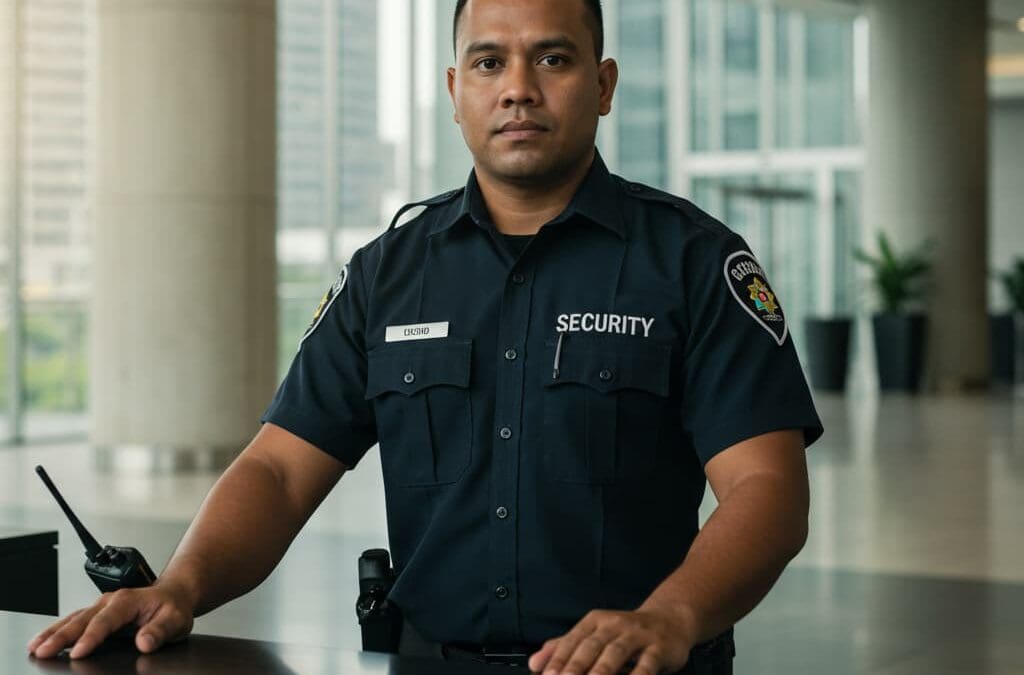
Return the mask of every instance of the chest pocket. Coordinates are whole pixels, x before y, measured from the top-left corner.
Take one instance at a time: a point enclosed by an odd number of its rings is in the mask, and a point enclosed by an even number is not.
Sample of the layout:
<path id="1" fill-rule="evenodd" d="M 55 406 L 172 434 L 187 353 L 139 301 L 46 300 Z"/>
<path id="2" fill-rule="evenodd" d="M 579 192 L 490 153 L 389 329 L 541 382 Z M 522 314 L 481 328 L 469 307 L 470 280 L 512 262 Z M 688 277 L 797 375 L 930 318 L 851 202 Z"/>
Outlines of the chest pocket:
<path id="1" fill-rule="evenodd" d="M 646 476 L 653 468 L 668 396 L 672 346 L 616 336 L 590 336 L 566 335 L 559 361 L 559 377 L 545 382 L 544 409 L 544 459 L 548 473 L 555 481 L 595 484 L 612 484 Z M 547 345 L 547 355 L 553 364 L 556 342 Z"/>
<path id="2" fill-rule="evenodd" d="M 470 465 L 472 444 L 472 412 L 469 388 L 472 340 L 441 339 L 383 345 L 369 352 L 366 399 L 374 401 L 383 472 L 386 480 L 400 486 L 429 486 L 456 482 Z"/>

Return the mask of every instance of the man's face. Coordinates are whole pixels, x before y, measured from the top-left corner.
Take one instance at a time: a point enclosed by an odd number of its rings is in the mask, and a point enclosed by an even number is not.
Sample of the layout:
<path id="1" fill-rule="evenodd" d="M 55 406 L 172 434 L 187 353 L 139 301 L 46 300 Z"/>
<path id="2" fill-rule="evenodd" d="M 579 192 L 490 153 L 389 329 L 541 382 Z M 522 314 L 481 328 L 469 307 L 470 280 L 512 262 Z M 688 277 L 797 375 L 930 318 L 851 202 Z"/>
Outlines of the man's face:
<path id="1" fill-rule="evenodd" d="M 448 83 L 458 123 L 478 169 L 499 180 L 521 183 L 534 183 L 557 177 L 591 158 L 599 116 L 609 113 L 617 77 L 617 65 L 610 59 L 597 64 L 589 16 L 584 0 L 471 0 L 463 12 L 456 40 L 456 66 L 448 70 Z"/>

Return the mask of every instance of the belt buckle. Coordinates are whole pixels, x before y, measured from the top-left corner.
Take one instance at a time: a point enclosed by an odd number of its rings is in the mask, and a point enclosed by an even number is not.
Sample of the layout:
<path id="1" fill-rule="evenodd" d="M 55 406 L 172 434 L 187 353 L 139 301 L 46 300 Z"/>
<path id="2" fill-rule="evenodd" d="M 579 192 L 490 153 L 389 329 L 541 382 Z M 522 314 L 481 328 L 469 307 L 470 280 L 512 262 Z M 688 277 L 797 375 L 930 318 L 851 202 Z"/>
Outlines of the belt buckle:
<path id="1" fill-rule="evenodd" d="M 485 661 L 490 665 L 521 666 L 526 666 L 528 661 L 529 654 L 519 651 L 513 651 L 506 649 L 502 649 L 492 650 L 486 647 L 482 647 L 482 655 Z"/>

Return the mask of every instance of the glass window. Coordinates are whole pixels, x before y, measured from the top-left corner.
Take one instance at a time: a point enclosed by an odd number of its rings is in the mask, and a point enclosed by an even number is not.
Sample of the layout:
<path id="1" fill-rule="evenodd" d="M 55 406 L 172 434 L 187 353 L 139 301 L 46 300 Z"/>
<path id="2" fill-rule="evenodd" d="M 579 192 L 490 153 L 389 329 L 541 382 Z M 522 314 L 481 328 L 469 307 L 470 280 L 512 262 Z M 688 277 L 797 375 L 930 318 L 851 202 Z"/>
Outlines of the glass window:
<path id="1" fill-rule="evenodd" d="M 791 27 L 795 14 L 791 11 L 779 9 L 775 12 L 774 22 L 776 49 L 775 68 L 776 78 L 774 90 L 775 118 L 775 142 L 778 147 L 786 148 L 793 147 L 797 140 L 793 131 L 793 116 L 794 110 L 792 90 L 794 83 L 794 79 L 791 74 L 793 66 L 791 55 L 792 42 L 795 38 Z"/>
<path id="2" fill-rule="evenodd" d="M 838 171 L 835 175 L 835 212 L 834 217 L 835 229 L 833 262 L 834 266 L 834 294 L 832 309 L 838 315 L 852 315 L 857 312 L 860 298 L 856 294 L 857 283 L 855 265 L 851 253 L 860 246 L 862 214 L 862 173 L 858 171 Z"/>
<path id="3" fill-rule="evenodd" d="M 853 61 L 853 22 L 849 19 L 808 14 L 806 18 L 806 82 L 804 106 L 807 124 L 806 145 L 813 147 L 851 145 L 858 142 L 855 115 Z"/>
<path id="4" fill-rule="evenodd" d="M 725 3 L 724 98 L 723 102 L 724 124 L 724 148 L 728 150 L 754 150 L 759 146 L 759 44 L 758 9 L 750 3 L 730 0 Z"/>
<path id="5" fill-rule="evenodd" d="M 278 221 L 279 367 L 283 374 L 293 358 L 298 341 L 310 322 L 318 300 L 356 248 L 379 231 L 382 163 L 378 130 L 377 3 L 360 0 L 278 0 Z"/>
<path id="6" fill-rule="evenodd" d="M 24 434 L 28 438 L 86 432 L 87 420 L 87 307 L 91 289 L 90 279 L 93 173 L 93 62 L 96 34 L 94 6 L 82 0 L 39 0 L 22 4 L 21 113 L 19 128 L 21 141 L 20 196 L 21 265 L 23 312 L 23 384 Z"/>
<path id="7" fill-rule="evenodd" d="M 692 151 L 709 151 L 712 147 L 710 125 L 711 66 L 710 59 L 710 0 L 690 0 L 690 38 L 691 90 L 689 94 L 691 105 L 691 127 L 690 134 Z"/>
<path id="8" fill-rule="evenodd" d="M 0 57 L 0 288 L 6 289 L 9 275 L 10 252 L 9 237 L 14 220 L 16 160 L 14 152 L 15 130 L 15 76 L 14 59 Z M 7 437 L 9 428 L 8 343 L 10 332 L 10 309 L 7 291 L 0 291 L 0 435 Z M 13 3 L 0 3 L 0 53 L 12 55 L 15 41 L 15 16 Z"/>
<path id="9" fill-rule="evenodd" d="M 659 187 L 667 187 L 667 132 L 664 59 L 664 3 L 660 0 L 630 0 L 620 5 L 620 21 L 619 30 L 621 79 L 617 100 L 619 105 L 619 167 L 623 174 L 633 179 Z"/>
<path id="10" fill-rule="evenodd" d="M 856 118 L 853 43 L 853 22 L 851 18 L 778 10 L 775 17 L 776 51 L 775 107 L 777 146 L 785 148 L 854 146 L 860 142 Z"/>

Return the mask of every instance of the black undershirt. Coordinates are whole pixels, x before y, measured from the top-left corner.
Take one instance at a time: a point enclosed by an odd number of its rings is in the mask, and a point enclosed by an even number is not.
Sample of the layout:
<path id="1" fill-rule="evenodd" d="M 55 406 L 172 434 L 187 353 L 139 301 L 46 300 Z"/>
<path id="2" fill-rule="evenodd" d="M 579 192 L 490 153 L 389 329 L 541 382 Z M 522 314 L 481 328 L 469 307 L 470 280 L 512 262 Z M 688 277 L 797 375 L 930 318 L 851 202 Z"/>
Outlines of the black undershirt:
<path id="1" fill-rule="evenodd" d="M 535 235 L 522 235 L 502 234 L 503 238 L 514 257 L 518 258 Z"/>

